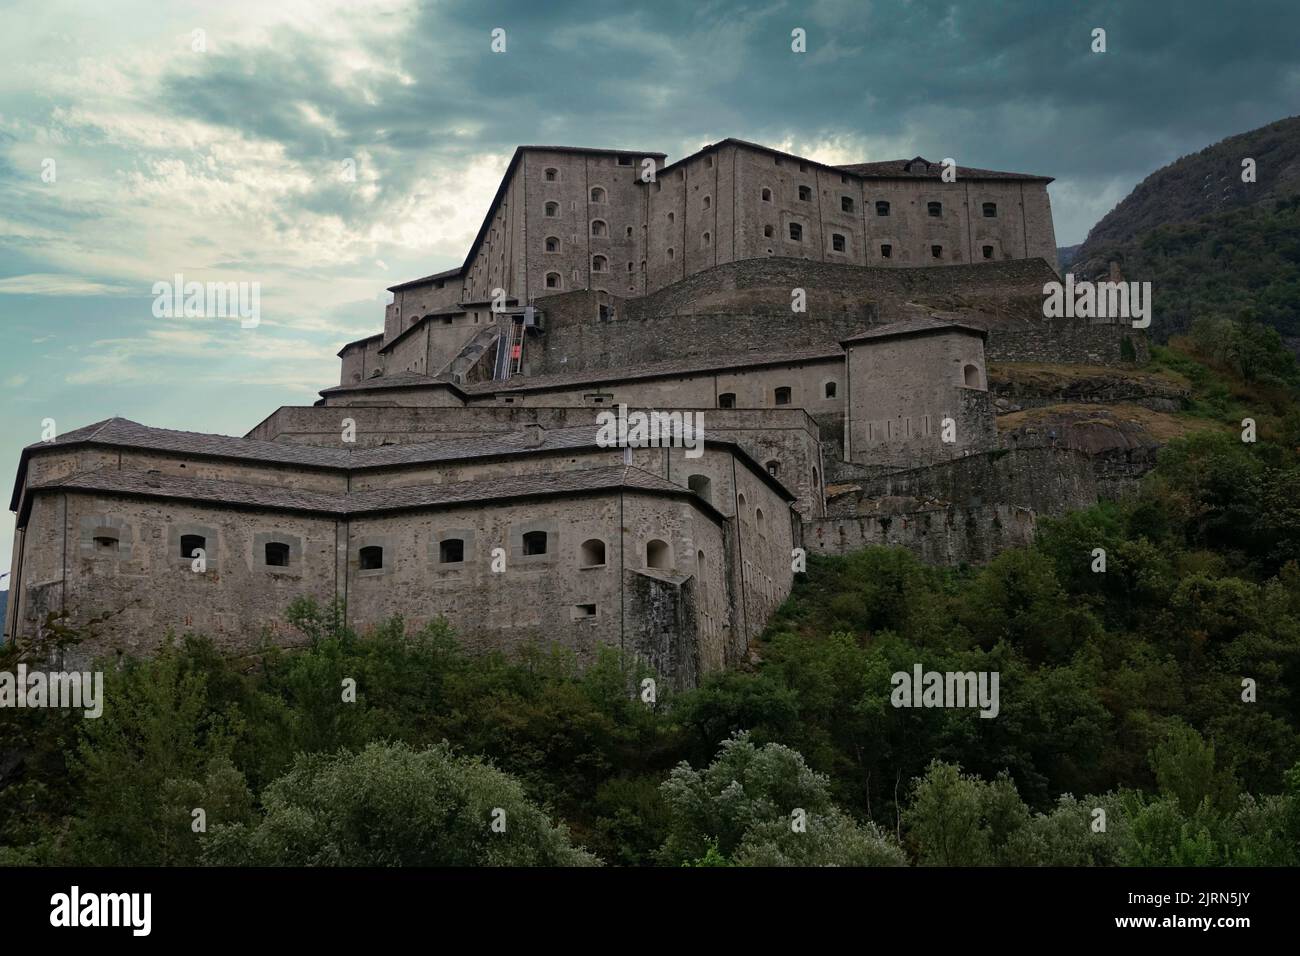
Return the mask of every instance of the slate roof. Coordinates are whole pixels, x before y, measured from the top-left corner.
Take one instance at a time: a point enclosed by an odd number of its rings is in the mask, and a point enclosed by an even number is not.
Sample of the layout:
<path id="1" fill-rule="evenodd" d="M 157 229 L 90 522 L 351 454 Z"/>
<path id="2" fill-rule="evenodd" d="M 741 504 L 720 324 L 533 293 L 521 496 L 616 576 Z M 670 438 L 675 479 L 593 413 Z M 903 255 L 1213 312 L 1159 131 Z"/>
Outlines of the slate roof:
<path id="1" fill-rule="evenodd" d="M 705 356 L 655 363 L 629 368 L 591 370 L 587 371 L 534 376 L 517 376 L 505 382 L 487 382 L 465 387 L 464 392 L 473 395 L 517 391 L 545 390 L 584 384 L 593 384 L 672 376 L 697 372 L 707 372 L 749 367 L 792 364 L 808 361 L 843 358 L 843 351 L 836 345 L 794 351 L 740 353 L 726 356 Z"/>
<path id="2" fill-rule="evenodd" d="M 10 508 L 17 511 L 29 456 L 49 448 L 85 444 L 180 453 L 195 456 L 326 470 L 352 471 L 533 454 L 557 453 L 598 448 L 596 424 L 542 430 L 540 444 L 532 444 L 526 432 L 519 432 L 355 449 L 334 448 L 153 428 L 122 418 L 113 418 L 63 434 L 51 442 L 31 444 L 23 450 Z M 795 497 L 734 441 L 707 439 L 707 446 L 728 448 L 788 501 Z M 148 475 L 151 480 L 168 481 L 168 476 Z M 213 481 L 213 485 L 228 486 L 235 482 Z M 147 475 L 146 472 L 126 472 L 120 474 Z"/>
<path id="3" fill-rule="evenodd" d="M 411 372 L 397 372 L 363 380 L 356 383 L 333 386 L 323 389 L 319 392 L 321 396 L 348 392 L 390 388 L 427 386 L 443 386 L 463 395 L 462 389 L 453 383 L 423 373 Z"/>
<path id="4" fill-rule="evenodd" d="M 384 488 L 358 492 L 333 494 L 274 486 L 109 469 L 75 474 L 32 487 L 34 491 L 68 490 L 216 504 L 223 506 L 301 512 L 341 517 L 434 507 L 452 507 L 482 502 L 553 496 L 567 496 L 623 490 L 670 496 L 692 501 L 717 521 L 724 519 L 720 512 L 693 492 L 634 467 L 621 465 L 537 475 L 515 476 L 442 484 Z"/>
<path id="5" fill-rule="evenodd" d="M 958 322 L 943 321 L 931 318 L 919 318 L 884 325 L 869 329 L 842 340 L 841 345 L 862 341 L 945 331 L 968 331 L 987 337 L 987 331 L 979 327 Z"/>
<path id="6" fill-rule="evenodd" d="M 918 156 L 911 159 L 899 159 L 886 161 L 840 165 L 835 168 L 864 179 L 922 179 L 939 180 L 944 168 L 940 163 L 935 163 Z M 956 168 L 957 180 L 991 180 L 1049 182 L 1053 181 L 1052 177 L 1021 173 L 992 170 L 964 166 L 958 163 Z"/>

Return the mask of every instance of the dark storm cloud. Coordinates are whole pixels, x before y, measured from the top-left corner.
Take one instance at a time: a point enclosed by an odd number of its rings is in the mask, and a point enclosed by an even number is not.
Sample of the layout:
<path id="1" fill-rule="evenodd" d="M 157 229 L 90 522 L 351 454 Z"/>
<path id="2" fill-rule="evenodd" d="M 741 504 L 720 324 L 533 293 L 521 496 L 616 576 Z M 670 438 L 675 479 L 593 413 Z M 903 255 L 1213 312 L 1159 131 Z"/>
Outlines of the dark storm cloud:
<path id="1" fill-rule="evenodd" d="M 956 157 L 959 163 L 1042 172 L 1084 191 L 1121 181 L 1127 185 L 1183 152 L 1289 114 L 1299 86 L 1295 48 L 1300 8 L 1295 2 L 1060 3 L 1043 0 L 958 4 L 939 2 L 768 4 L 670 2 L 645 5 L 527 3 L 431 4 L 421 8 L 411 29 L 374 54 L 414 80 L 406 85 L 394 75 L 359 75 L 342 87 L 331 80 L 331 48 L 305 33 L 283 26 L 267 47 L 212 56 L 204 73 L 169 79 L 164 101 L 171 110 L 280 142 L 293 159 L 326 161 L 368 150 L 383 170 L 380 188 L 391 198 L 418 176 L 416 157 L 435 155 L 448 164 L 487 150 L 504 152 L 521 143 L 566 143 L 662 149 L 676 155 L 723 136 L 808 142 L 843 136 L 903 138 L 910 153 Z M 305 201 L 315 210 L 362 216 L 367 210 L 356 197 L 336 190 Z M 507 54 L 489 51 L 489 32 L 496 26 L 507 30 Z M 790 29 L 807 29 L 809 53 L 790 53 Z M 324 131 L 304 114 L 305 103 L 336 126 L 337 133 Z M 1092 28 L 1107 30 L 1107 53 L 1090 52 Z"/>

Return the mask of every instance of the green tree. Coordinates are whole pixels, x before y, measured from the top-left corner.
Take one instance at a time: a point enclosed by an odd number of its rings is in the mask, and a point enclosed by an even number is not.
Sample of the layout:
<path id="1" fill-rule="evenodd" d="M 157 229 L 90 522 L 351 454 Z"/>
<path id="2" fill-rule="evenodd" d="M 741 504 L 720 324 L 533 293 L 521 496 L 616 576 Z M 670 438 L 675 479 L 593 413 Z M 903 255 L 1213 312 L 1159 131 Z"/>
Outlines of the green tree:
<path id="1" fill-rule="evenodd" d="M 478 758 L 458 757 L 445 742 L 419 751 L 404 744 L 371 743 L 360 752 L 300 756 L 286 775 L 273 782 L 261 796 L 266 815 L 254 825 L 237 824 L 213 827 L 203 845 L 203 859 L 208 864 L 246 866 L 584 866 L 598 863 L 595 857 L 570 843 L 566 831 L 529 800 L 519 782 Z"/>

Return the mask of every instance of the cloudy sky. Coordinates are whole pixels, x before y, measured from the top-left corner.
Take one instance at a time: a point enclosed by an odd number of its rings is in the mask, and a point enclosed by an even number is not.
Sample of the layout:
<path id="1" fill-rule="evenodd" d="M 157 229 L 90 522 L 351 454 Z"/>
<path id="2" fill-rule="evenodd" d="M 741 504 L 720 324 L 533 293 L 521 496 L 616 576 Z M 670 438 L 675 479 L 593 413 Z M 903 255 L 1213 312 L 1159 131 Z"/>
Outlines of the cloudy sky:
<path id="1" fill-rule="evenodd" d="M 380 329 L 387 285 L 459 264 L 516 144 L 566 144 L 664 151 L 671 159 L 731 135 L 836 163 L 923 156 L 1051 176 L 1058 243 L 1072 244 L 1151 170 L 1223 137 L 1293 114 L 1300 99 L 1300 4 L 1293 2 L 1089 2 L 1085 0 L 827 0 L 811 3 L 657 0 L 653 3 L 415 2 L 408 0 L 33 1 L 0 3 L 0 392 L 0 473 L 12 477 L 21 446 L 39 440 L 46 418 L 62 432 L 115 414 L 162 427 L 242 434 L 279 405 L 309 403 L 337 378 L 339 345 Z M 192 281 L 259 282 L 261 324 L 245 329 L 238 320 L 154 316 L 152 288 L 178 274 Z M 7 570 L 13 516 L 0 527 L 0 559 Z M 791 53 L 791 30 L 807 30 L 807 53 Z M 1096 27 L 1107 30 L 1107 53 L 1090 52 Z M 505 30 L 506 52 L 489 48 L 494 28 Z"/>

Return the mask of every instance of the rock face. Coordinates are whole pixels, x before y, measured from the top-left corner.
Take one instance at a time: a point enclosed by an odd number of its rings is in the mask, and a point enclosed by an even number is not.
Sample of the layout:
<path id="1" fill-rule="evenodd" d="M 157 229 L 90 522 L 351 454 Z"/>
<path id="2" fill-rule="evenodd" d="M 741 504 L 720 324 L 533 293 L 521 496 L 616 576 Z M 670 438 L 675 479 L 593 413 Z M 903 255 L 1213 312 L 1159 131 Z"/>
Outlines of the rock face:
<path id="1" fill-rule="evenodd" d="M 1190 393 L 1189 386 L 1169 375 L 1137 369 L 1079 365 L 1070 366 L 1026 363 L 1022 364 L 991 364 L 988 369 L 989 387 L 998 416 L 1031 408 L 1064 404 L 1124 404 L 1139 405 L 1157 411 L 1174 412 L 1180 409 Z"/>

